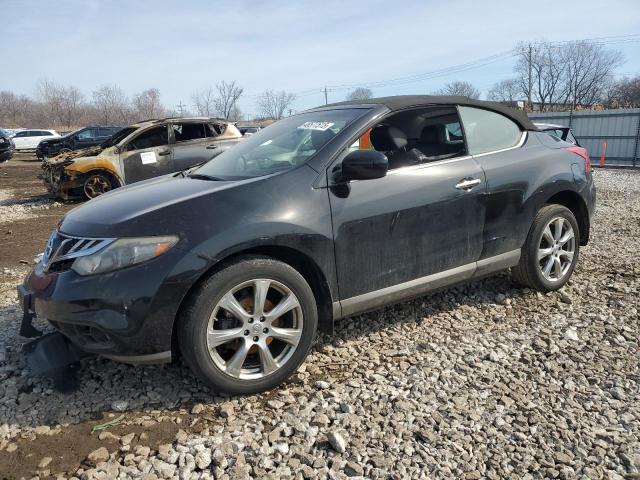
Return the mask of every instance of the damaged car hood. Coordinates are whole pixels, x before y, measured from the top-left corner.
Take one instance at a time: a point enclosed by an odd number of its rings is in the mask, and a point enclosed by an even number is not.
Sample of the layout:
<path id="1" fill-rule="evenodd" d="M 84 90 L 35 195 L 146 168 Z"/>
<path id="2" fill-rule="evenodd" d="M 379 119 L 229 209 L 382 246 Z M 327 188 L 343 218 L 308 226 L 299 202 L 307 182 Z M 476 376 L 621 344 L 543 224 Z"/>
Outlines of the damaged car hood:
<path id="1" fill-rule="evenodd" d="M 81 237 L 102 238 L 174 234 L 179 233 L 194 222 L 202 222 L 215 199 L 211 198 L 218 192 L 257 180 L 227 181 L 216 181 L 202 180 L 171 174 L 136 183 L 104 194 L 67 213 L 60 225 L 60 231 L 68 235 Z"/>
<path id="2" fill-rule="evenodd" d="M 75 159 L 83 157 L 94 157 L 100 154 L 104 150 L 100 145 L 72 151 L 59 154 L 49 160 L 50 163 L 59 163 L 68 160 Z"/>

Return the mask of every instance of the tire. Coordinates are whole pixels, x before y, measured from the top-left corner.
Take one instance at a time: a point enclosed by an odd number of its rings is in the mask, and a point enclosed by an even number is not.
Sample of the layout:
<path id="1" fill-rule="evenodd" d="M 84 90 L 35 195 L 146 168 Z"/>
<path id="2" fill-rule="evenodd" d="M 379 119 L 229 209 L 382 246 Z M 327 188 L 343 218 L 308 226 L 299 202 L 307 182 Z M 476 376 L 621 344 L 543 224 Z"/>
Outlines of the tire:
<path id="1" fill-rule="evenodd" d="M 111 175 L 105 172 L 98 171 L 94 172 L 90 172 L 85 180 L 83 184 L 83 192 L 86 198 L 91 199 L 109 191 L 116 187 L 115 183 Z"/>
<path id="2" fill-rule="evenodd" d="M 270 389 L 285 381 L 305 359 L 311 347 L 317 327 L 317 309 L 314 294 L 303 276 L 289 265 L 268 257 L 252 256 L 242 258 L 220 270 L 205 280 L 189 300 L 179 319 L 178 332 L 178 346 L 187 364 L 201 380 L 215 391 L 241 395 L 257 393 Z M 254 300 L 261 297 L 259 291 L 266 292 L 264 302 Z M 271 316 L 282 310 L 287 312 L 280 316 Z M 263 308 L 254 308 L 256 304 L 264 304 Z M 295 305 L 288 311 L 285 306 Z M 238 304 L 243 312 L 238 313 Z M 275 364 L 268 359 L 275 358 Z"/>
<path id="3" fill-rule="evenodd" d="M 580 234 L 578 224 L 572 212 L 562 205 L 552 204 L 542 207 L 535 217 L 522 250 L 519 265 L 512 269 L 513 278 L 520 283 L 533 289 L 543 292 L 557 290 L 566 284 L 573 272 L 577 263 L 579 255 L 579 242 Z"/>

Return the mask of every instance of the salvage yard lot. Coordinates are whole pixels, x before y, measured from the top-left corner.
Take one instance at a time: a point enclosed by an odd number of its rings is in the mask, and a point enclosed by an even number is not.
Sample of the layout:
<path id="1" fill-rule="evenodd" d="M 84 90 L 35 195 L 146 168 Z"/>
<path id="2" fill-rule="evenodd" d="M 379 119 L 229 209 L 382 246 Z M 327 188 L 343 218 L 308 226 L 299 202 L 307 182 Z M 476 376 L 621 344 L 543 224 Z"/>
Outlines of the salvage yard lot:
<path id="1" fill-rule="evenodd" d="M 521 288 L 503 274 L 340 322 L 334 337 L 322 336 L 300 371 L 286 384 L 266 394 L 243 397 L 222 397 L 205 389 L 182 364 L 136 368 L 101 359 L 90 359 L 77 374 L 77 386 L 69 393 L 59 393 L 49 381 L 30 377 L 20 350 L 25 341 L 16 335 L 20 318 L 15 289 L 61 216 L 75 205 L 50 200 L 37 176 L 39 163 L 22 161 L 22 155 L 0 167 L 0 477 L 14 478 L 63 474 L 94 478 L 139 477 L 149 472 L 163 479 L 177 474 L 184 478 L 266 478 L 346 476 L 409 478 L 638 478 L 640 474 L 640 353 L 638 349 L 640 276 L 638 253 L 640 233 L 640 173 L 627 171 L 595 171 L 599 199 L 590 244 L 580 252 L 581 261 L 568 285 L 562 291 L 545 295 Z M 117 419 L 114 427 L 91 434 L 92 426 Z"/>

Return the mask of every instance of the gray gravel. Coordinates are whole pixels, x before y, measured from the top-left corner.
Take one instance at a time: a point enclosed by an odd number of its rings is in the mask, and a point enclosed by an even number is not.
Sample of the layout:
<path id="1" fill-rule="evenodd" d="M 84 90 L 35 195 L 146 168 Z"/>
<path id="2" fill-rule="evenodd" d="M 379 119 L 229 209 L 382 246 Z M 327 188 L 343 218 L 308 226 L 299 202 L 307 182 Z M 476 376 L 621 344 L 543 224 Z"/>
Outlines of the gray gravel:
<path id="1" fill-rule="evenodd" d="M 23 342 L 16 334 L 19 311 L 12 293 L 0 306 L 0 455 L 15 449 L 16 441 L 24 436 L 57 435 L 62 443 L 71 423 L 81 422 L 107 410 L 125 416 L 124 425 L 150 426 L 159 421 L 179 422 L 178 433 L 161 445 L 145 445 L 143 439 L 101 435 L 106 445 L 91 453 L 74 474 L 79 478 L 299 478 L 558 478 L 563 479 L 640 478 L 640 356 L 638 351 L 640 274 L 640 174 L 626 171 L 597 171 L 598 207 L 590 245 L 581 251 L 581 260 L 571 282 L 561 292 L 542 294 L 518 287 L 504 274 L 343 321 L 332 338 L 322 338 L 293 381 L 267 394 L 227 399 L 207 391 L 182 365 L 136 368 L 98 359 L 89 361 L 79 373 L 80 387 L 71 394 L 59 393 L 46 381 L 30 377 L 19 350 Z M 41 475 L 63 473 L 50 470 L 55 452 L 46 452 L 39 461 Z"/>

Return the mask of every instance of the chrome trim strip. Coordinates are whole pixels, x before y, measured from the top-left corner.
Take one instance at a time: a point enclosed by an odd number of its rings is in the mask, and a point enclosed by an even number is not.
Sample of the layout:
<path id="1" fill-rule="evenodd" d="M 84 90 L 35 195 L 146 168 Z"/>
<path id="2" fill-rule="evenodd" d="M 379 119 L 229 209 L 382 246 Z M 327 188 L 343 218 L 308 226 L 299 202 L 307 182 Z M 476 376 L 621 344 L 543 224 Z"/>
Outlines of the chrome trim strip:
<path id="1" fill-rule="evenodd" d="M 459 161 L 466 160 L 473 158 L 471 155 L 465 155 L 465 156 L 446 159 L 414 165 L 407 166 L 387 171 L 387 176 L 402 173 L 414 171 L 450 163 Z"/>
<path id="2" fill-rule="evenodd" d="M 172 354 L 171 350 L 152 354 L 136 356 L 105 355 L 101 355 L 102 357 L 123 363 L 134 365 L 146 365 L 168 363 L 172 361 Z"/>
<path id="3" fill-rule="evenodd" d="M 334 320 L 371 310 L 406 299 L 420 296 L 432 290 L 451 285 L 458 282 L 482 276 L 518 265 L 521 250 L 517 249 L 471 263 L 388 287 L 349 298 L 341 301 L 342 311 L 340 316 L 336 316 L 336 301 L 333 305 Z"/>

